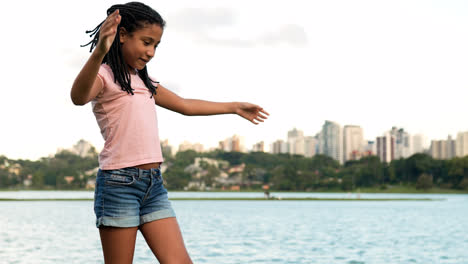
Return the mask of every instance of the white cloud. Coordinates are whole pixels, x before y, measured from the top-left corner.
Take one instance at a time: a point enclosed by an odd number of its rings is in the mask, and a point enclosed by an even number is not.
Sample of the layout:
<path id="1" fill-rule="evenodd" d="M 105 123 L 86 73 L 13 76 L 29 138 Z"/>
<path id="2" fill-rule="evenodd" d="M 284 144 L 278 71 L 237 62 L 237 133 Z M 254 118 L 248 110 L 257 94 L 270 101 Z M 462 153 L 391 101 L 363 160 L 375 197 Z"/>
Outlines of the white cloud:
<path id="1" fill-rule="evenodd" d="M 182 8 L 174 14 L 169 16 L 170 17 L 166 20 L 167 24 L 167 27 L 173 30 L 177 30 L 182 31 L 186 33 L 191 33 L 196 34 L 210 29 L 214 27 L 223 26 L 229 26 L 234 24 L 236 19 L 235 15 L 233 10 L 229 8 Z"/>
<path id="2" fill-rule="evenodd" d="M 168 30 L 176 30 L 183 34 L 187 34 L 195 41 L 207 44 L 220 46 L 241 47 L 250 48 L 257 45 L 269 45 L 273 46 L 283 44 L 288 44 L 302 46 L 307 44 L 307 36 L 302 26 L 293 24 L 288 24 L 277 26 L 273 24 L 268 32 L 256 32 L 256 36 L 247 36 L 238 33 L 243 31 L 239 22 L 240 18 L 236 11 L 230 8 L 184 8 L 169 17 L 168 21 Z"/>
<path id="3" fill-rule="evenodd" d="M 264 124 L 254 126 L 237 116 L 187 117 L 163 110 L 158 111 L 162 138 L 167 138 L 175 145 L 185 140 L 212 145 L 233 134 L 245 135 L 248 146 L 262 140 L 268 144 L 278 138 L 285 138 L 288 130 L 295 127 L 313 136 L 327 119 L 343 124 L 361 124 L 367 139 L 371 139 L 393 126 L 402 126 L 411 133 L 423 133 L 429 138 L 441 138 L 468 129 L 466 121 L 468 90 L 468 48 L 468 7 L 465 1 L 374 0 L 290 1 L 202 1 L 162 1 L 155 3 L 155 7 L 167 21 L 167 27 L 155 58 L 149 65 L 149 73 L 164 85 L 182 96 L 217 101 L 251 101 L 261 105 L 272 114 Z M 72 106 L 69 95 L 72 82 L 89 56 L 88 49 L 78 47 L 90 40 L 84 31 L 93 28 L 103 19 L 110 3 L 85 0 L 77 2 L 46 1 L 30 1 L 27 9 L 23 9 L 24 2 L 9 2 L 8 10 L 0 18 L 2 25 L 15 24 L 4 28 L 0 52 L 2 88 L 0 107 L 2 127 L 0 131 L 0 153 L 13 158 L 37 158 L 53 152 L 59 147 L 71 146 L 82 137 L 99 147 L 103 142 L 89 105 L 82 107 Z M 20 18 L 13 10 L 22 10 Z M 53 4 L 55 9 L 42 9 Z"/>
<path id="4" fill-rule="evenodd" d="M 268 45 L 272 45 L 284 43 L 293 45 L 302 46 L 308 44 L 308 39 L 303 27 L 296 25 L 291 24 L 289 25 L 285 25 L 278 29 L 278 31 L 266 34 L 260 38 L 258 42 L 262 42 Z"/>

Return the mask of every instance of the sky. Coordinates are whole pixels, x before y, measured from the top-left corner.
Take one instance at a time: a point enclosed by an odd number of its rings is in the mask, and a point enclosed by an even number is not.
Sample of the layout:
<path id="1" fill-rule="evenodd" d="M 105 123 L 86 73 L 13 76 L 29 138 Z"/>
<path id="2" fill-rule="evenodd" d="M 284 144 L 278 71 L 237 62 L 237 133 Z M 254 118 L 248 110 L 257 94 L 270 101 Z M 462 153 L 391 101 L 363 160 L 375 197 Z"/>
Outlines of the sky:
<path id="1" fill-rule="evenodd" d="M 206 148 L 217 146 L 218 142 L 236 134 L 244 137 L 247 149 L 261 140 L 267 145 L 278 139 L 286 139 L 288 130 L 296 128 L 311 136 L 319 132 L 326 119 L 343 125 L 360 125 L 363 129 L 365 139 L 372 140 L 394 126 L 403 128 L 411 134 L 423 133 L 428 139 L 442 139 L 461 131 L 468 131 L 468 1 L 460 0 L 357 0 L 289 1 L 243 0 L 162 0 L 144 2 L 159 12 L 167 23 L 161 42 L 152 61 L 148 65 L 148 72 L 167 88 L 183 97 L 225 102 L 244 101 L 258 104 L 271 114 L 263 124 L 255 125 L 235 115 L 188 117 L 157 107 L 160 137 L 176 147 L 184 141 L 203 143 Z M 107 7 L 120 2 L 83 0 L 77 1 L 10 1 L 3 6 L 0 21 L 2 28 L 0 58 L 2 93 L 0 97 L 0 154 L 12 159 L 37 159 L 55 153 L 58 148 L 69 148 L 82 138 L 101 149 L 104 143 L 89 103 L 83 106 L 74 106 L 70 98 L 70 89 L 76 76 L 90 55 L 89 48 L 80 48 L 90 40 L 85 31 L 93 28 L 105 18 Z"/>

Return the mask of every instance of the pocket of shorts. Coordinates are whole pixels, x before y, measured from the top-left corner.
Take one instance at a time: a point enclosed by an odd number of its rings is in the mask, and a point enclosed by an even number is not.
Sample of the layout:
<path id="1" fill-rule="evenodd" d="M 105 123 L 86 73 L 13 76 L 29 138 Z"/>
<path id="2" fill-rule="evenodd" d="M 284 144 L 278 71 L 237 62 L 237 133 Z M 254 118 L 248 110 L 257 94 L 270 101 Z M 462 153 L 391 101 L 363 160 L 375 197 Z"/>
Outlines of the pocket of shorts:
<path id="1" fill-rule="evenodd" d="M 122 186 L 129 185 L 133 184 L 135 181 L 135 177 L 130 175 L 122 175 L 110 173 L 109 172 L 106 176 L 105 174 L 105 184 L 108 185 L 118 185 Z"/>

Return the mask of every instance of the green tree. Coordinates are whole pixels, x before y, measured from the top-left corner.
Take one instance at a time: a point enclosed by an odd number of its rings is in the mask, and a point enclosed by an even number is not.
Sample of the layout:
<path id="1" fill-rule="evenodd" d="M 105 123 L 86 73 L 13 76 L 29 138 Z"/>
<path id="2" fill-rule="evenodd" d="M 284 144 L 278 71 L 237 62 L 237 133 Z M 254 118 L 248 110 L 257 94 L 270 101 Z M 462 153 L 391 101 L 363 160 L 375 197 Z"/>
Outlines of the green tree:
<path id="1" fill-rule="evenodd" d="M 358 163 L 356 163 L 356 167 L 353 173 L 354 182 L 356 187 L 371 187 L 371 186 L 383 184 L 384 180 L 384 164 L 381 163 L 379 157 L 375 156 L 367 156 L 369 157 L 364 157 L 360 159 Z"/>
<path id="2" fill-rule="evenodd" d="M 180 167 L 184 167 L 184 168 L 189 165 L 194 163 L 196 157 L 200 157 L 201 155 L 195 151 L 193 150 L 188 150 L 184 151 L 180 151 L 176 153 L 175 158 L 175 162 L 174 160 L 175 165 L 179 166 Z"/>
<path id="3" fill-rule="evenodd" d="M 405 164 L 406 175 L 407 177 L 406 182 L 411 183 L 415 183 L 420 175 L 424 173 L 432 175 L 432 166 L 434 162 L 434 161 L 431 156 L 421 153 L 417 153 L 408 158 Z"/>
<path id="4" fill-rule="evenodd" d="M 464 177 L 463 179 L 458 186 L 460 189 L 464 190 L 468 190 L 468 177 Z"/>
<path id="5" fill-rule="evenodd" d="M 460 184 L 465 177 L 467 177 L 468 179 L 468 156 L 464 156 L 466 157 L 458 157 L 454 158 L 448 162 L 447 167 L 448 172 L 447 173 L 447 182 L 450 182 L 453 187 L 460 188 L 459 184 Z"/>
<path id="6" fill-rule="evenodd" d="M 433 179 L 432 175 L 431 175 L 424 173 L 419 176 L 416 184 L 416 188 L 419 189 L 427 190 L 431 188 L 432 188 L 433 183 Z"/>
<path id="7" fill-rule="evenodd" d="M 185 172 L 183 167 L 174 166 L 169 168 L 165 171 L 164 176 L 166 184 L 167 189 L 176 190 L 181 190 L 188 185 L 189 182 L 191 178 L 191 176 L 189 173 Z"/>

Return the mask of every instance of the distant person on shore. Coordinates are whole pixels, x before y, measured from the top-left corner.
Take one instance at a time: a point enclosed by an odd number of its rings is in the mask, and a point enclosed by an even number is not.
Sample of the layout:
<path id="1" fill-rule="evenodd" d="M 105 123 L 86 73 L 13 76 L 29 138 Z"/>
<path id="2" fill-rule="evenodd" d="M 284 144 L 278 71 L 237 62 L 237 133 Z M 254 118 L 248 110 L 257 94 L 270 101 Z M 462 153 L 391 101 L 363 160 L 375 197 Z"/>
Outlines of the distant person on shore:
<path id="1" fill-rule="evenodd" d="M 264 191 L 264 195 L 266 199 L 270 199 L 269 185 L 263 185 L 262 188 Z"/>
<path id="2" fill-rule="evenodd" d="M 159 137 L 155 104 L 170 110 L 186 115 L 236 114 L 256 124 L 267 118 L 268 113 L 258 105 L 242 102 L 212 102 L 194 99 L 184 99 L 167 89 L 148 74 L 146 65 L 154 56 L 164 30 L 165 22 L 155 10 L 139 2 L 114 5 L 107 10 L 107 18 L 93 30 L 87 32 L 94 38 L 89 42 L 91 55 L 75 79 L 71 91 L 71 99 L 75 105 L 84 105 L 92 101 L 92 109 L 105 142 L 104 148 L 99 155 L 99 162 L 94 199 L 94 209 L 96 216 L 96 226 L 99 230 L 105 263 L 132 263 L 135 246 L 137 231 L 142 233 L 148 245 L 160 263 L 192 263 L 183 241 L 182 235 L 167 195 L 159 165 L 163 162 Z"/>

